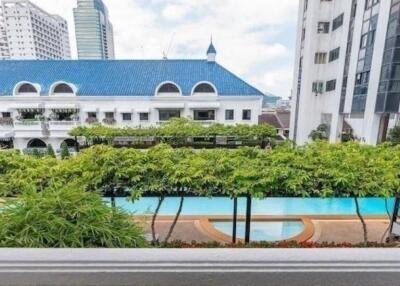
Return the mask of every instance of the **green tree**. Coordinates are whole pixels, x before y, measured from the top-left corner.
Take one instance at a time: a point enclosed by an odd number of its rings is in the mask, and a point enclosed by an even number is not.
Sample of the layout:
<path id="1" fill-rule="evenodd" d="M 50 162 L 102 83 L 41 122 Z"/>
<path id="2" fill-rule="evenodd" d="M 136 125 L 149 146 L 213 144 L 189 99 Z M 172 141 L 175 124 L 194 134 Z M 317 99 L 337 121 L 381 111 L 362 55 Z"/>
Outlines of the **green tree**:
<path id="1" fill-rule="evenodd" d="M 106 206 L 98 194 L 86 192 L 76 189 L 64 188 L 60 190 L 48 189 L 42 192 L 25 192 L 19 197 L 11 202 L 6 202 L 5 206 L 0 213 L 0 247 L 47 248 L 94 248 L 98 247 L 111 248 L 133 248 L 146 246 L 142 228 L 131 219 L 130 215 L 118 209 L 113 209 Z"/>
<path id="2" fill-rule="evenodd" d="M 56 156 L 53 148 L 51 144 L 48 144 L 47 146 L 47 150 L 46 155 L 52 157 L 52 158 L 56 158 Z"/>
<path id="3" fill-rule="evenodd" d="M 61 159 L 65 160 L 66 159 L 70 158 L 70 154 L 68 146 L 64 141 L 61 145 Z"/>

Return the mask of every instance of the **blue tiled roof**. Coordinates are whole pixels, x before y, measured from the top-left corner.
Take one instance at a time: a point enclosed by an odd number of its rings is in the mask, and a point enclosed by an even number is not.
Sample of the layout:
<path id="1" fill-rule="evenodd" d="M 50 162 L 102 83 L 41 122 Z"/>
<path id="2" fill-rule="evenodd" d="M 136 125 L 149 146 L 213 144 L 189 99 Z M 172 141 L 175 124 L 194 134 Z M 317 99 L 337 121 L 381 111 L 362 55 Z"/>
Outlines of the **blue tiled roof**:
<path id="1" fill-rule="evenodd" d="M 78 89 L 77 96 L 153 96 L 160 83 L 167 81 L 175 82 L 181 88 L 183 95 L 190 95 L 193 87 L 200 81 L 209 81 L 215 85 L 221 96 L 249 95 L 262 96 L 261 92 L 236 76 L 217 63 L 210 63 L 205 60 L 115 60 L 111 61 L 95 60 L 39 61 L 22 61 L 6 60 L 0 62 L 0 95 L 11 95 L 16 84 L 22 81 L 27 81 L 41 85 L 41 95 L 48 95 L 52 84 L 59 81 L 63 81 L 74 84 Z"/>
<path id="2" fill-rule="evenodd" d="M 217 52 L 212 42 L 211 42 L 209 47 L 207 51 L 207 54 L 213 53 L 214 54 L 218 53 Z"/>

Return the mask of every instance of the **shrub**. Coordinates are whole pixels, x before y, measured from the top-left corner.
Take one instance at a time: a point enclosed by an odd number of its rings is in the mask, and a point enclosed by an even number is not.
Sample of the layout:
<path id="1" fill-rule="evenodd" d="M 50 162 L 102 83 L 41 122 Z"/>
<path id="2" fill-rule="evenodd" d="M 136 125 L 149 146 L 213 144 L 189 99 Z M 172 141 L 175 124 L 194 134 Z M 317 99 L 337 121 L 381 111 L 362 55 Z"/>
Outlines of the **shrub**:
<path id="1" fill-rule="evenodd" d="M 388 140 L 392 143 L 396 145 L 400 144 L 400 126 L 395 126 L 397 127 L 392 128 L 389 133 Z"/>
<path id="2" fill-rule="evenodd" d="M 119 209 L 112 209 L 106 205 L 98 194 L 86 192 L 71 188 L 66 188 L 58 191 L 48 189 L 42 192 L 25 192 L 17 199 L 6 202 L 5 206 L 0 213 L 0 247 L 47 248 L 94 248 L 98 247 L 111 248 L 129 248 L 142 247 L 146 245 L 142 228 L 131 219 L 130 215 Z"/>
<path id="3" fill-rule="evenodd" d="M 328 125 L 324 124 L 320 124 L 317 128 L 317 129 L 311 131 L 309 138 L 310 138 L 314 141 L 322 140 L 325 141 L 329 139 L 329 129 Z"/>
<path id="4" fill-rule="evenodd" d="M 64 159 L 62 160 L 66 159 L 70 157 L 70 153 L 69 151 L 68 146 L 64 141 L 61 146 L 61 159 Z"/>
<path id="5" fill-rule="evenodd" d="M 53 158 L 57 157 L 55 155 L 55 154 L 54 150 L 51 144 L 48 144 L 47 147 L 47 153 L 46 155 Z"/>

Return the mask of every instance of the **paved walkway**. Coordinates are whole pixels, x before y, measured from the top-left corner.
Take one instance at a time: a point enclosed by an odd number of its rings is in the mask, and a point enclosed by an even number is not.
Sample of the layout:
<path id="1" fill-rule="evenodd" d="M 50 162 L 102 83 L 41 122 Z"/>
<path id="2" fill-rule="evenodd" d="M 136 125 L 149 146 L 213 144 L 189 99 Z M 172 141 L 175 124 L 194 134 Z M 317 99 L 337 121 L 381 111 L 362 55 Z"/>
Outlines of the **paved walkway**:
<path id="1" fill-rule="evenodd" d="M 315 233 L 311 240 L 318 242 L 334 242 L 339 243 L 343 242 L 354 243 L 358 243 L 363 241 L 363 235 L 362 224 L 357 220 L 312 220 L 315 228 Z M 389 220 L 367 220 L 368 239 L 372 242 L 381 242 L 382 237 L 389 225 Z"/>
<path id="2" fill-rule="evenodd" d="M 311 240 L 318 242 L 331 242 L 340 243 L 344 242 L 353 243 L 358 243 L 363 241 L 362 224 L 357 220 L 341 220 L 312 220 L 315 228 L 315 232 Z M 171 238 L 171 240 L 180 240 L 188 242 L 194 241 L 201 242 L 219 241 L 218 240 L 208 235 L 206 232 L 202 231 L 197 219 L 190 220 L 186 219 L 185 220 L 179 221 Z M 378 220 L 367 220 L 368 231 L 369 235 L 369 241 L 376 242 L 380 242 L 383 235 L 387 228 L 389 223 L 388 220 Z M 173 220 L 163 220 L 156 223 L 156 231 L 161 242 L 168 231 Z M 146 232 L 151 233 L 150 223 L 146 223 Z"/>

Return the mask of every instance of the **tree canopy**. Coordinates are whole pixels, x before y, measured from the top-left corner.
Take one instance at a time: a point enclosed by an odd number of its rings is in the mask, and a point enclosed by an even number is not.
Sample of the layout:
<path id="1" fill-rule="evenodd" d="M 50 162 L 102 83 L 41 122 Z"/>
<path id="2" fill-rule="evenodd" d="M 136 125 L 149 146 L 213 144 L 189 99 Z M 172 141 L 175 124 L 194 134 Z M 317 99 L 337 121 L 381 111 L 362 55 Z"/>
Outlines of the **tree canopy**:
<path id="1" fill-rule="evenodd" d="M 84 137 L 88 140 L 94 140 L 100 138 L 108 140 L 111 140 L 117 137 L 186 137 L 229 136 L 264 139 L 265 138 L 273 138 L 276 134 L 276 130 L 271 126 L 266 124 L 256 125 L 239 124 L 235 125 L 225 125 L 217 123 L 206 126 L 202 124 L 186 118 L 175 118 L 157 127 L 149 127 L 145 128 L 137 127 L 130 127 L 118 128 L 97 124 L 90 126 L 79 126 L 70 131 L 70 136 L 75 136 Z"/>
<path id="2" fill-rule="evenodd" d="M 162 144 L 146 151 L 124 148 L 119 149 L 101 145 L 92 147 L 67 160 L 57 160 L 49 156 L 41 158 L 19 154 L 13 151 L 0 151 L 0 196 L 13 196 L 25 190 L 42 191 L 49 187 L 60 188 L 64 186 L 79 187 L 86 191 L 99 192 L 106 195 L 112 193 L 131 195 L 135 198 L 151 194 L 177 195 L 180 187 L 187 194 L 203 196 L 224 195 L 234 197 L 249 193 L 255 197 L 283 196 L 288 197 L 334 197 L 371 196 L 388 197 L 400 191 L 400 146 L 383 145 L 375 147 L 355 143 L 333 144 L 322 142 L 315 142 L 302 147 L 281 146 L 269 151 L 246 147 L 233 150 L 222 149 L 196 150 L 186 148 L 174 149 L 167 145 Z"/>

